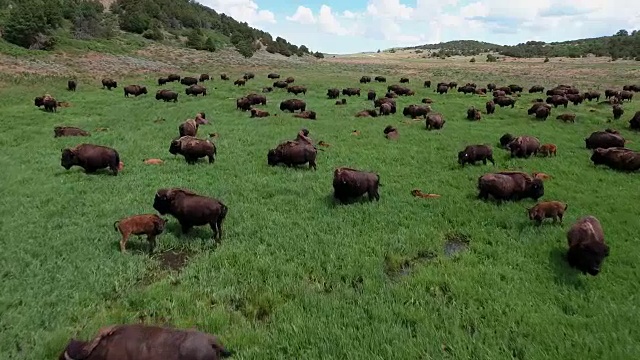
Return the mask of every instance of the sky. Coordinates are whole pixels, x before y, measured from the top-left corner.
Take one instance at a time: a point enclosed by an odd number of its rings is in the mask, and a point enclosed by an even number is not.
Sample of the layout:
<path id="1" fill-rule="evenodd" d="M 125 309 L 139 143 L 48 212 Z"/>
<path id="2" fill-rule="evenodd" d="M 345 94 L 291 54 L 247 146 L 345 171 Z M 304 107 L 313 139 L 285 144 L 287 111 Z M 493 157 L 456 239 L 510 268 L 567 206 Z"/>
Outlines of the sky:
<path id="1" fill-rule="evenodd" d="M 337 54 L 344 54 L 457 40 L 475 40 L 507 45 L 513 45 L 531 40 L 551 42 L 607 35 L 611 35 L 622 29 L 632 30 L 640 28 L 640 1 L 636 0 L 288 0 L 196 0 L 202 4 L 269 33 L 274 37 L 279 36 L 296 45 L 305 45 L 313 51 Z"/>

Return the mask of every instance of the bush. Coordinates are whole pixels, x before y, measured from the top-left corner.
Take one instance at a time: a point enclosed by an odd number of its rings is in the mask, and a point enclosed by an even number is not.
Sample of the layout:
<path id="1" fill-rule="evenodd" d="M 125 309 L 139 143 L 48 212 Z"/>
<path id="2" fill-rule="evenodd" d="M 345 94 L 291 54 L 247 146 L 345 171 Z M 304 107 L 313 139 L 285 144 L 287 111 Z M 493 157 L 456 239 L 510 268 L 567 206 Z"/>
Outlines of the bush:
<path id="1" fill-rule="evenodd" d="M 242 55 L 246 58 L 248 58 L 252 57 L 255 52 L 255 51 L 250 41 L 251 40 L 244 40 L 235 45 L 236 50 Z"/>
<path id="2" fill-rule="evenodd" d="M 487 57 L 486 61 L 489 62 L 497 62 L 497 58 L 493 55 L 492 54 L 488 54 Z"/>
<path id="3" fill-rule="evenodd" d="M 313 54 L 313 56 L 319 59 L 325 58 L 324 57 L 323 53 L 317 52 Z"/>
<path id="4" fill-rule="evenodd" d="M 144 38 L 156 41 L 160 41 L 164 40 L 164 35 L 161 29 L 157 28 L 152 28 L 154 29 L 149 29 L 145 31 L 142 35 Z"/>
<path id="5" fill-rule="evenodd" d="M 206 50 L 211 52 L 215 52 L 216 50 L 216 46 L 214 41 L 211 37 L 207 37 L 206 41 L 204 43 L 203 50 Z"/>
<path id="6" fill-rule="evenodd" d="M 475 57 L 471 58 L 470 61 L 471 63 L 475 63 L 476 61 Z"/>
<path id="7" fill-rule="evenodd" d="M 56 5 L 47 3 L 46 7 L 42 0 L 22 0 L 15 5 L 11 10 L 3 31 L 3 38 L 11 43 L 25 48 L 51 50 L 55 45 L 55 39 L 50 36 L 52 30 L 61 24 L 62 20 L 62 15 L 60 11 L 54 11 L 50 8 Z"/>
<path id="8" fill-rule="evenodd" d="M 204 46 L 204 36 L 201 30 L 199 29 L 193 29 L 188 33 L 187 38 L 186 45 L 187 47 L 199 50 L 203 48 Z"/>
<path id="9" fill-rule="evenodd" d="M 548 63 L 550 60 L 547 56 L 546 58 L 545 56 L 544 63 Z"/>

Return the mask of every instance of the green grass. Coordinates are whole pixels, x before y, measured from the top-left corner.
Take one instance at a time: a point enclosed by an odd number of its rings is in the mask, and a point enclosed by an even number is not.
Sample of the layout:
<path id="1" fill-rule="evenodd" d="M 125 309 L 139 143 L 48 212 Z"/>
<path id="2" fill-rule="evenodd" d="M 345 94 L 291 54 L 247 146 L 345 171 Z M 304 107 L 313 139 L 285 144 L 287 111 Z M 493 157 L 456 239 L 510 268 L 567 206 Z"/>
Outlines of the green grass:
<path id="1" fill-rule="evenodd" d="M 637 205 L 640 176 L 592 166 L 583 139 L 592 131 L 614 126 L 633 142 L 628 145 L 638 150 L 640 138 L 626 129 L 628 120 L 640 107 L 636 100 L 626 106 L 624 119 L 609 125 L 610 108 L 588 104 L 566 109 L 578 113 L 577 124 L 564 124 L 554 118 L 565 110 L 557 109 L 548 121 L 540 122 L 525 116 L 533 96 L 524 94 L 514 109 L 504 108 L 476 123 L 464 120 L 468 105 L 484 108 L 486 98 L 453 94 L 441 96 L 412 82 L 417 96 L 398 99 L 400 114 L 384 118 L 353 118 L 353 113 L 372 106 L 365 96 L 349 98 L 344 108 L 325 98 L 327 87 L 358 86 L 359 73 L 334 75 L 292 69 L 281 73 L 310 88 L 305 101 L 320 115 L 317 121 L 300 120 L 279 112 L 278 103 L 289 96 L 280 90 L 268 95 L 270 119 L 248 119 L 249 114 L 235 110 L 235 98 L 270 84 L 264 70 L 243 89 L 217 79 L 206 84 L 211 96 L 187 99 L 180 84 L 167 85 L 181 92 L 179 103 L 164 103 L 154 100 L 156 74 L 143 79 L 119 79 L 120 89 L 101 90 L 98 83 L 80 82 L 77 93 L 65 92 L 66 79 L 22 82 L 0 93 L 3 119 L 1 168 L 0 337 L 0 359 L 55 359 L 70 337 L 89 338 L 104 324 L 144 321 L 199 329 L 218 334 L 228 347 L 237 351 L 236 359 L 632 359 L 640 357 L 640 317 L 636 311 L 638 290 Z M 229 208 L 222 245 L 214 248 L 209 227 L 198 228 L 190 236 L 179 236 L 177 222 L 171 217 L 167 232 L 159 237 L 157 252 L 172 250 L 194 253 L 183 271 L 170 273 L 145 254 L 147 241 L 131 238 L 127 255 L 120 254 L 113 222 L 128 215 L 153 212 L 152 203 L 157 188 L 179 186 L 222 200 Z M 530 200 L 500 205 L 475 200 L 477 176 L 502 169 L 540 170 L 554 177 L 546 183 L 544 200 L 561 200 L 570 204 L 564 225 L 534 226 L 528 220 L 524 209 L 535 204 Z M 598 278 L 581 276 L 564 262 L 567 229 L 577 218 L 590 214 L 600 218 L 612 251 Z M 506 152 L 494 148 L 497 165 L 458 167 L 455 156 L 466 144 L 495 143 L 504 132 L 533 135 L 559 146 L 557 158 L 509 159 Z M 167 153 L 170 140 L 177 136 L 177 124 L 203 110 L 214 124 L 201 127 L 199 137 L 218 131 L 218 156 L 214 165 L 203 162 L 191 166 Z M 332 170 L 340 165 L 379 172 L 381 201 L 335 207 L 332 202 Z M 80 167 L 65 171 L 60 165 L 60 149 L 85 142 L 116 147 L 126 168 L 119 176 L 84 174 Z M 265 153 L 304 127 L 309 128 L 312 139 L 332 144 L 318 155 L 318 171 L 268 166 Z M 448 120 L 442 131 L 425 131 L 423 121 L 404 123 L 401 108 L 426 96 L 436 100 L 432 107 Z M 33 97 L 46 92 L 73 105 L 52 115 L 38 110 L 32 104 Z M 53 138 L 54 125 L 76 125 L 92 132 L 91 138 Z M 453 257 L 445 257 L 445 241 L 455 235 L 469 239 L 468 250 Z M 124 99 L 121 86 L 139 81 L 149 86 L 150 95 Z M 399 129 L 399 141 L 386 141 L 381 130 L 390 123 Z M 414 199 L 409 193 L 414 188 L 442 195 L 440 199 Z M 167 161 L 161 166 L 143 165 L 142 160 L 153 156 Z M 364 85 L 383 94 L 387 84 Z M 433 77 L 433 84 L 452 77 Z M 94 132 L 98 127 L 109 127 L 108 132 Z M 363 135 L 350 135 L 355 128 Z"/>

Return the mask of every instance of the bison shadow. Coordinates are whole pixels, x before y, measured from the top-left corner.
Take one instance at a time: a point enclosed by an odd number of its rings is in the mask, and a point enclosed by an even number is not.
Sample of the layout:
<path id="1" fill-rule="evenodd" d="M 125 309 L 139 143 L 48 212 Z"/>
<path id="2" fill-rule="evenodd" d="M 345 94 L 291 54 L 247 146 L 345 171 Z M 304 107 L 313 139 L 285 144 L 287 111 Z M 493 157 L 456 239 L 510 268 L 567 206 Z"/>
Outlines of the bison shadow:
<path id="1" fill-rule="evenodd" d="M 131 254 L 140 255 L 149 255 L 149 243 L 146 238 L 146 235 L 136 236 L 132 235 L 128 240 L 126 244 L 126 252 Z M 118 238 L 113 244 L 114 249 L 118 252 L 120 252 L 120 238 Z M 158 248 L 157 244 L 154 253 L 155 254 Z M 158 242 L 157 238 L 155 242 Z"/>
<path id="2" fill-rule="evenodd" d="M 182 228 L 178 222 L 171 221 L 166 223 L 165 232 L 173 234 L 176 238 L 181 239 L 187 238 L 192 239 L 200 238 L 203 242 L 210 241 L 212 236 L 212 231 L 209 225 L 203 226 L 198 226 L 191 228 L 187 234 L 182 232 Z"/>
<path id="3" fill-rule="evenodd" d="M 77 169 L 72 169 L 60 171 L 54 174 L 54 176 L 65 176 L 74 175 L 78 173 L 81 173 L 86 175 L 101 176 L 107 176 L 112 177 L 114 176 L 112 171 L 111 170 L 107 168 L 103 169 L 99 169 L 95 171 L 91 172 L 87 172 L 83 169 L 79 167 L 75 168 Z M 118 176 L 123 172 L 119 171 Z"/>
<path id="4" fill-rule="evenodd" d="M 559 285 L 570 286 L 576 289 L 584 289 L 584 283 L 578 271 L 570 267 L 566 258 L 567 250 L 564 248 L 556 247 L 549 252 L 549 263 L 555 275 L 554 281 Z"/>
<path id="5" fill-rule="evenodd" d="M 334 197 L 333 193 L 325 195 L 325 201 L 328 207 L 333 208 L 351 205 L 359 203 L 365 204 L 366 203 L 375 203 L 378 201 L 372 200 L 374 201 L 369 200 L 368 195 L 364 195 L 356 198 L 350 198 L 344 203 Z"/>

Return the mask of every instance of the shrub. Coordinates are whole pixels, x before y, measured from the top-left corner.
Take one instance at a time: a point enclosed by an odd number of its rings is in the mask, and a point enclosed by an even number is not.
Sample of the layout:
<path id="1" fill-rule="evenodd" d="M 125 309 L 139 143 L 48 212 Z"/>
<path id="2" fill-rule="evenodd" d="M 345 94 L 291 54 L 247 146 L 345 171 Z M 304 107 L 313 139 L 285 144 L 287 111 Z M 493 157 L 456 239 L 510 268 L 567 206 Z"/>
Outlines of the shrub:
<path id="1" fill-rule="evenodd" d="M 496 62 L 497 60 L 497 59 L 494 55 L 490 54 L 488 54 L 487 57 L 486 61 L 489 62 Z"/>
<path id="2" fill-rule="evenodd" d="M 476 61 L 475 57 L 471 58 L 470 61 L 471 63 L 475 63 Z"/>
<path id="3" fill-rule="evenodd" d="M 149 29 L 144 32 L 143 32 L 142 36 L 145 38 L 156 41 L 160 41 L 164 40 L 164 35 L 161 29 L 159 28 L 152 28 L 154 29 Z"/>
<path id="4" fill-rule="evenodd" d="M 547 56 L 546 58 L 545 56 L 544 63 L 548 63 L 550 60 Z"/>

